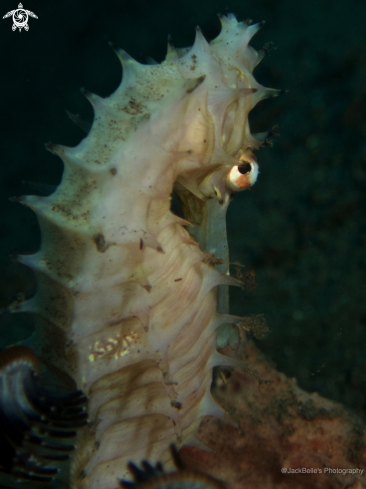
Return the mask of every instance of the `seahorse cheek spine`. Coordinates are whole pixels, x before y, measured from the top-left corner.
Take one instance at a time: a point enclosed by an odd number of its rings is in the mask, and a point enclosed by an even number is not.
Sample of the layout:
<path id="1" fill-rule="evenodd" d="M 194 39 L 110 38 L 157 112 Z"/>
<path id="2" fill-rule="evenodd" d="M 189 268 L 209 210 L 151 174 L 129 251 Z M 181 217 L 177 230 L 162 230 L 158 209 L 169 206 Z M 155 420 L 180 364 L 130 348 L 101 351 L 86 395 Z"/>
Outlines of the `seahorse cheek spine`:
<path id="1" fill-rule="evenodd" d="M 129 460 L 168 460 L 168 446 L 173 441 L 179 446 L 193 441 L 200 420 L 207 415 L 221 415 L 223 411 L 210 397 L 211 367 L 233 362 L 216 351 L 215 329 L 223 323 L 238 322 L 238 318 L 217 313 L 217 287 L 238 282 L 210 266 L 207 256 L 184 227 L 188 223 L 170 212 L 171 192 L 176 181 L 204 203 L 213 197 L 227 204 L 229 199 L 228 174 L 243 161 L 255 162 L 251 151 L 262 145 L 250 135 L 247 114 L 259 100 L 275 93 L 260 86 L 251 74 L 261 56 L 247 44 L 259 27 L 237 22 L 233 15 L 221 18 L 222 32 L 209 45 L 198 29 L 194 46 L 179 57 L 170 44 L 166 60 L 161 65 L 140 65 L 121 50 L 117 51 L 123 66 L 122 85 L 107 99 L 85 92 L 95 111 L 94 123 L 88 136 L 74 149 L 50 144 L 49 149 L 62 158 L 65 166 L 62 182 L 54 194 L 45 198 L 26 196 L 23 201 L 37 213 L 42 233 L 42 244 L 39 253 L 20 260 L 35 270 L 38 281 L 37 294 L 19 308 L 38 314 L 42 326 L 65 340 L 65 354 L 58 364 L 70 374 L 88 395 L 90 424 L 79 439 L 72 467 L 72 487 L 91 488 L 117 488 L 117 478 L 127 477 L 126 464 Z"/>

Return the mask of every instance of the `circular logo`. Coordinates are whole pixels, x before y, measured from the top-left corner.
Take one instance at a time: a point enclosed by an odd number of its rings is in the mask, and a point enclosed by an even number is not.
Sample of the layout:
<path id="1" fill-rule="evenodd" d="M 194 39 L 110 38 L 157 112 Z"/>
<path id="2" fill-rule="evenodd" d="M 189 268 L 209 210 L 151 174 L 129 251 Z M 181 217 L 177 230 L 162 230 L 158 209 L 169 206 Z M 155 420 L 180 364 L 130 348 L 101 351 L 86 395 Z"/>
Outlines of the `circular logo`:
<path id="1" fill-rule="evenodd" d="M 285 468 L 281 468 L 281 473 L 283 473 L 283 474 L 287 473 L 287 469 Z"/>
<path id="2" fill-rule="evenodd" d="M 14 29 L 17 28 L 21 29 L 22 28 L 26 26 L 28 21 L 28 14 L 26 10 L 22 9 L 18 9 L 14 11 L 13 15 Z"/>
<path id="3" fill-rule="evenodd" d="M 32 11 L 24 9 L 22 3 L 19 3 L 17 9 L 9 11 L 3 16 L 3 20 L 7 18 L 12 17 L 13 21 L 12 30 L 14 31 L 18 28 L 21 33 L 22 28 L 26 31 L 29 31 L 28 21 L 30 17 L 38 19 L 37 15 L 35 15 Z"/>

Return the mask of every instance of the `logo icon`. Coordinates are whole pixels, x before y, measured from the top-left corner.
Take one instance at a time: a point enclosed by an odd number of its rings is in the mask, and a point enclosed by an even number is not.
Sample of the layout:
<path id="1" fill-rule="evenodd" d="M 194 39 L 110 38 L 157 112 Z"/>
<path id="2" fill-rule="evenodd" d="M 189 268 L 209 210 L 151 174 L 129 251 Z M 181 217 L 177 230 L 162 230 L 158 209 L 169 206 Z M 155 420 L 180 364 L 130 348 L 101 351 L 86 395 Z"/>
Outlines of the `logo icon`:
<path id="1" fill-rule="evenodd" d="M 19 2 L 18 9 L 10 11 L 8 13 L 3 16 L 3 19 L 7 18 L 11 16 L 13 17 L 13 21 L 12 30 L 15 31 L 18 27 L 20 32 L 23 27 L 27 32 L 29 30 L 28 21 L 28 16 L 38 19 L 38 17 L 32 12 L 28 10 L 23 9 L 23 4 Z"/>

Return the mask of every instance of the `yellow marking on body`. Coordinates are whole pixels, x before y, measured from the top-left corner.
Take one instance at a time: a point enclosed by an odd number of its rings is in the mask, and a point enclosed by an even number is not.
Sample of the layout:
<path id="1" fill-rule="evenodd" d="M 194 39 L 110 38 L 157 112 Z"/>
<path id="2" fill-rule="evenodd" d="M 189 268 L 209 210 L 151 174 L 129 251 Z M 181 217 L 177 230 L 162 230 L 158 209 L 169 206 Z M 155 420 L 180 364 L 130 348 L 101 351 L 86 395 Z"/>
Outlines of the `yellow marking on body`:
<path id="1" fill-rule="evenodd" d="M 113 356 L 116 360 L 124 356 L 130 352 L 134 344 L 138 344 L 135 338 L 139 339 L 135 331 L 132 331 L 131 333 L 121 338 L 121 334 L 117 334 L 116 337 L 112 337 L 108 338 L 104 343 L 103 340 L 97 340 L 91 348 L 91 351 L 88 357 L 90 362 L 94 362 L 98 359 L 105 357 L 106 355 Z"/>

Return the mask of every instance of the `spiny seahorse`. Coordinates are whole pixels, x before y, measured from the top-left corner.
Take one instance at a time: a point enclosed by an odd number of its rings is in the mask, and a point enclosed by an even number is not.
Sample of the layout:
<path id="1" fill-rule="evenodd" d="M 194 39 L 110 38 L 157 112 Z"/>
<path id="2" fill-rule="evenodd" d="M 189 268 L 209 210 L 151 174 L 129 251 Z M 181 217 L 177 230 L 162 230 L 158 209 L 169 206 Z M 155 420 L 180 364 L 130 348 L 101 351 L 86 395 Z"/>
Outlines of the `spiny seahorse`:
<path id="1" fill-rule="evenodd" d="M 34 338 L 22 344 L 33 349 L 43 362 L 68 373 L 78 388 L 87 395 L 89 423 L 80 430 L 71 464 L 70 486 L 82 489 L 115 489 L 119 479 L 128 477 L 127 461 L 146 459 L 171 463 L 169 444 L 178 446 L 196 443 L 195 433 L 202 418 L 208 415 L 221 416 L 224 412 L 210 396 L 212 368 L 218 365 L 233 365 L 234 361 L 216 351 L 216 329 L 224 324 L 239 324 L 241 318 L 228 315 L 228 285 L 242 285 L 230 276 L 225 214 L 233 192 L 249 188 L 257 180 L 258 166 L 253 151 L 265 144 L 266 134 L 251 136 L 247 114 L 261 100 L 281 92 L 260 86 L 251 73 L 264 55 L 247 44 L 262 24 L 249 25 L 230 15 L 221 17 L 222 30 L 218 37 L 208 44 L 198 27 L 194 47 L 178 50 L 169 42 L 166 60 L 160 64 L 141 65 L 120 49 L 115 49 L 124 69 L 122 83 L 112 95 L 104 99 L 84 90 L 95 111 L 93 124 L 87 136 L 75 148 L 49 144 L 48 149 L 61 158 L 64 164 L 62 182 L 53 194 L 47 197 L 27 196 L 19 199 L 37 214 L 42 234 L 41 248 L 35 255 L 18 257 L 19 261 L 34 270 L 38 285 L 36 296 L 12 308 L 35 314 L 38 344 Z M 30 424 L 36 417 L 29 388 L 36 384 L 33 372 L 35 362 L 29 350 L 23 346 L 9 353 L 2 370 L 2 403 L 5 410 L 7 399 L 22 396 L 22 407 Z M 28 472 L 43 478 L 47 460 L 39 454 L 34 455 L 25 435 L 14 439 L 8 432 L 4 436 L 16 455 L 7 470 L 23 464 L 19 452 L 24 454 L 23 475 Z M 181 201 L 184 219 L 171 212 L 171 197 L 174 190 Z M 7 397 L 6 380 L 11 370 L 16 391 Z M 25 395 L 21 386 L 30 375 L 32 379 Z M 84 417 L 78 393 L 78 416 Z M 37 432 L 41 442 L 47 435 Z"/>

